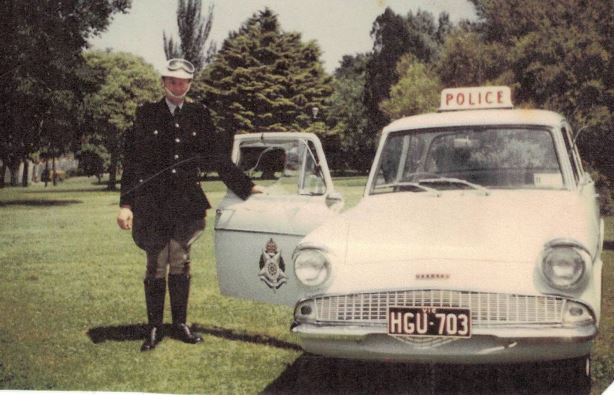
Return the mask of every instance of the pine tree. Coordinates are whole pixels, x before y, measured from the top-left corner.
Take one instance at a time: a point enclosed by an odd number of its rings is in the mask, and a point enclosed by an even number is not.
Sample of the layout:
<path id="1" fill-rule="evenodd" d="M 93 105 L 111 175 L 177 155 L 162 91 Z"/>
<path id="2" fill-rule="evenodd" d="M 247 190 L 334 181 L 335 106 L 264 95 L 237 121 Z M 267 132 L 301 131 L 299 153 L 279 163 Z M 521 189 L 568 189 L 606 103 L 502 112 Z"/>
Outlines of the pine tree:
<path id="1" fill-rule="evenodd" d="M 215 51 L 215 43 L 210 43 L 208 49 L 205 51 L 206 42 L 210 34 L 213 21 L 213 5 L 210 5 L 206 16 L 202 18 L 202 4 L 201 0 L 179 0 L 177 10 L 177 22 L 179 33 L 179 44 L 170 36 L 163 32 L 163 42 L 165 55 L 167 59 L 176 58 L 183 58 L 188 60 L 195 66 L 196 70 L 201 70 L 204 65 L 208 63 Z"/>
<path id="2" fill-rule="evenodd" d="M 291 131 L 303 131 L 313 123 L 313 108 L 318 108 L 318 114 L 325 115 L 327 106 L 325 100 L 332 93 L 331 77 L 326 74 L 319 59 L 321 51 L 315 42 L 303 43 L 299 33 L 282 31 L 275 13 L 267 8 L 250 17 L 236 32 L 232 32 L 226 40 L 212 62 L 203 72 L 194 85 L 193 91 L 214 113 L 218 127 L 231 135 L 238 132 Z"/>

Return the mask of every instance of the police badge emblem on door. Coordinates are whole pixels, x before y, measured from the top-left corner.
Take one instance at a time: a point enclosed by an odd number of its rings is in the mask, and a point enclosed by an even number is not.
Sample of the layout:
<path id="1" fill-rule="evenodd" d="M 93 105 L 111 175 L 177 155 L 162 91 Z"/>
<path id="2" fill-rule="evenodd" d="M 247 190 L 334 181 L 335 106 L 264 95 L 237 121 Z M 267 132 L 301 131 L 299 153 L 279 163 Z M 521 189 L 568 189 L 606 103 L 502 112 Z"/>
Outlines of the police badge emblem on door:
<path id="1" fill-rule="evenodd" d="M 277 244 L 271 238 L 266 244 L 262 252 L 259 263 L 260 271 L 258 275 L 263 282 L 269 287 L 274 290 L 278 289 L 287 282 L 288 277 L 285 273 L 285 264 L 281 255 L 281 251 L 277 249 Z"/>

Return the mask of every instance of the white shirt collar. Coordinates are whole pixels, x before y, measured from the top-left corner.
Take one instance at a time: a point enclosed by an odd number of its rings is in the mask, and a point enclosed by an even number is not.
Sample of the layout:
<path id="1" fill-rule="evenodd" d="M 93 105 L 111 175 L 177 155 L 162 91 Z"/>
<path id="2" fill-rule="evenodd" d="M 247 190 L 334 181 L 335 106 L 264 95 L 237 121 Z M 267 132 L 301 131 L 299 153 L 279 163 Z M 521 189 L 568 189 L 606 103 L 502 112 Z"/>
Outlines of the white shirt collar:
<path id="1" fill-rule="evenodd" d="M 165 98 L 165 101 L 169 110 L 171 114 L 174 114 L 175 108 L 178 106 L 181 111 L 183 105 L 183 101 L 178 105 L 177 105 L 173 103 L 167 98 Z"/>

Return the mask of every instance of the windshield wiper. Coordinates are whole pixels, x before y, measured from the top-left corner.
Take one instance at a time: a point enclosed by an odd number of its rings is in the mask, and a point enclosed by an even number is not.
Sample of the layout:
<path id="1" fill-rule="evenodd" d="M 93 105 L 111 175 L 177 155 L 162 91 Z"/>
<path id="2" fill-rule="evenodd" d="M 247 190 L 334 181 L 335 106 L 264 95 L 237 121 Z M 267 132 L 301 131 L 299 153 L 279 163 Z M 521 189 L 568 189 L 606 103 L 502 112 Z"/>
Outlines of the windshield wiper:
<path id="1" fill-rule="evenodd" d="M 489 195 L 489 191 L 486 187 L 466 181 L 466 180 L 455 178 L 440 177 L 436 178 L 428 178 L 417 181 L 418 184 L 424 183 L 437 184 L 444 184 L 442 183 L 451 184 L 459 184 L 467 186 L 480 191 L 484 192 L 485 195 Z"/>

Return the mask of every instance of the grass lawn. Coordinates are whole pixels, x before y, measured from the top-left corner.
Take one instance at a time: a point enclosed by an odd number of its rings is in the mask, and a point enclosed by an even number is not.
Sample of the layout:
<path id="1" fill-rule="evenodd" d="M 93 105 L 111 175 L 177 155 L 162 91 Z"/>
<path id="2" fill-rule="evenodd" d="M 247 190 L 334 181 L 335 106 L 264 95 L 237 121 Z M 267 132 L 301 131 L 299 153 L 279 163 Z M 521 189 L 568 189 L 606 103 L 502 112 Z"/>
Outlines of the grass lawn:
<path id="1" fill-rule="evenodd" d="M 303 354 L 295 338 L 288 330 L 292 313 L 291 308 L 265 305 L 220 296 L 217 286 L 212 244 L 212 222 L 193 249 L 193 282 L 188 319 L 205 335 L 205 344 L 192 346 L 167 338 L 153 352 L 141 353 L 139 349 L 146 316 L 142 283 L 145 256 L 133 243 L 129 233 L 120 231 L 115 224 L 118 192 L 105 192 L 103 186 L 92 184 L 93 179 L 73 178 L 55 187 L 4 188 L 0 195 L 0 389 L 133 391 L 171 393 L 318 393 L 325 392 L 366 393 L 415 392 L 438 393 L 453 390 L 457 392 L 488 392 L 494 387 L 506 392 L 532 393 L 531 382 L 539 388 L 540 377 L 524 372 L 520 383 L 510 367 L 473 367 L 458 369 L 447 367 L 355 362 L 327 359 Z M 604 263 L 602 323 L 593 354 L 593 383 L 591 393 L 600 394 L 614 379 L 614 220 L 608 217 L 606 224 L 606 250 L 603 255 Z M 354 206 L 363 192 L 364 178 L 335 179 L 336 186 L 346 199 L 346 206 Z M 207 182 L 204 186 L 213 205 L 217 206 L 226 188 L 219 182 Z M 168 302 L 165 322 L 171 322 Z"/>

